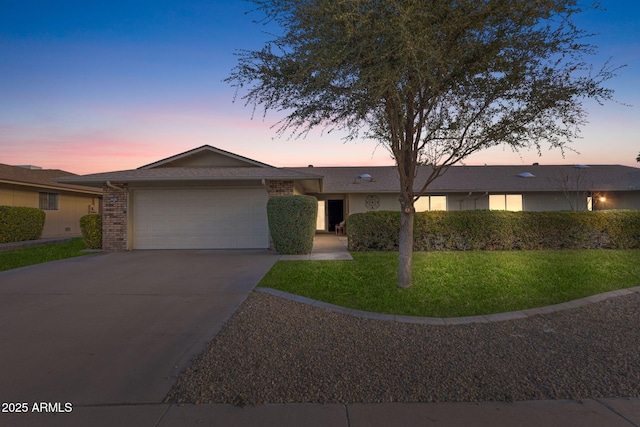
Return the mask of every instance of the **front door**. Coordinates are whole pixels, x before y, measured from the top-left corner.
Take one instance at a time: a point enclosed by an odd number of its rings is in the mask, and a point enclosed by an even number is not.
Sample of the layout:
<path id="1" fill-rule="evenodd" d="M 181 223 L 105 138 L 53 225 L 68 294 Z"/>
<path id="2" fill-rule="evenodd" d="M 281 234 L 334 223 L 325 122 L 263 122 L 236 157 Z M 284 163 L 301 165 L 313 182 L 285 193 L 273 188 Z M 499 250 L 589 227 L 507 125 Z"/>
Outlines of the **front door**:
<path id="1" fill-rule="evenodd" d="M 328 216 L 328 231 L 333 232 L 335 231 L 335 226 L 344 220 L 344 200 L 327 200 Z"/>

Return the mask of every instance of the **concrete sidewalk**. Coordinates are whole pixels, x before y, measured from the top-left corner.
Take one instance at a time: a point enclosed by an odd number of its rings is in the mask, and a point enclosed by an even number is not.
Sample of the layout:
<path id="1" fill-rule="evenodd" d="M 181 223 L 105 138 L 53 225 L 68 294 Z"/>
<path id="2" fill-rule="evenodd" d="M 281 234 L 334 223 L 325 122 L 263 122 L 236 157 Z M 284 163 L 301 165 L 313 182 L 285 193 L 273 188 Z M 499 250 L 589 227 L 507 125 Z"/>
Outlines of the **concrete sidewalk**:
<path id="1" fill-rule="evenodd" d="M 311 254 L 299 255 L 281 255 L 279 259 L 283 260 L 351 260 L 353 259 L 347 248 L 346 237 L 340 237 L 332 234 L 323 233 L 315 235 Z"/>
<path id="2" fill-rule="evenodd" d="M 536 427 L 540 426 L 587 427 L 640 427 L 640 398 L 526 401 L 522 402 L 438 403 L 269 404 L 241 407 L 222 404 L 184 405 L 161 403 L 175 380 L 174 376 L 153 366 L 146 366 L 146 379 L 142 379 L 138 371 L 144 364 L 120 377 L 117 369 L 107 372 L 115 353 L 109 351 L 99 364 L 105 372 L 84 363 L 72 362 L 69 370 L 62 372 L 51 385 L 69 382 L 68 376 L 78 376 L 77 370 L 84 368 L 96 373 L 102 379 L 91 386 L 96 396 L 67 394 L 59 390 L 55 394 L 41 395 L 41 399 L 53 398 L 61 401 L 28 400 L 31 393 L 16 393 L 26 382 L 37 383 L 50 374 L 54 366 L 65 362 L 52 352 L 57 337 L 69 335 L 69 346 L 78 338 L 63 329 L 42 337 L 42 325 L 14 336 L 15 345 L 22 341 L 35 345 L 30 351 L 20 353 L 23 358 L 37 358 L 41 362 L 33 364 L 30 372 L 13 370 L 12 363 L 4 363 L 0 371 L 0 384 L 14 384 L 3 395 L 0 411 L 0 426 L 139 426 L 160 427 L 202 425 L 215 426 L 262 426 L 293 427 L 336 426 L 343 427 L 422 426 Z M 203 250 L 190 254 L 183 251 L 175 253 L 165 252 L 101 255 L 91 259 L 63 261 L 36 269 L 31 268 L 4 274 L 3 301 L 7 306 L 10 294 L 20 302 L 33 296 L 51 299 L 25 307 L 33 309 L 33 323 L 43 319 L 43 309 L 51 306 L 55 299 L 66 298 L 79 292 L 80 296 L 106 298 L 143 297 L 147 302 L 185 292 L 185 280 L 177 280 L 165 271 L 173 264 L 190 276 L 190 291 L 186 292 L 192 302 L 181 310 L 178 323 L 185 323 L 184 316 L 195 309 L 193 303 L 199 301 L 206 303 L 211 293 L 218 301 L 230 289 L 210 290 L 212 270 L 218 277 L 217 268 L 208 261 L 205 273 L 197 273 L 193 259 L 212 255 Z M 75 292 L 66 281 L 50 284 L 45 292 L 40 292 L 30 273 L 43 268 L 42 276 L 51 279 L 62 272 L 65 278 L 78 276 L 77 269 L 65 270 L 74 265 L 94 264 L 109 258 L 127 258 L 132 262 L 113 264 L 110 271 L 98 276 L 103 281 L 112 275 L 119 276 L 103 286 L 96 286 L 96 278 Z M 331 235 L 317 235 L 312 254 L 293 259 L 345 259 L 346 247 L 338 237 Z M 199 334 L 198 345 L 177 342 L 176 348 L 189 347 L 189 354 L 181 354 L 182 366 L 172 365 L 174 375 L 180 372 L 205 341 L 221 328 L 226 318 L 216 322 L 200 317 L 196 323 L 201 328 L 214 324 L 214 329 Z M 152 285 L 146 280 L 131 280 L 146 272 L 139 265 L 146 257 L 155 258 L 151 266 L 157 279 Z M 235 268 L 234 276 L 245 275 L 246 264 L 222 256 L 221 265 Z M 233 293 L 250 291 L 261 273 L 239 283 Z M 126 325 L 130 329 L 139 329 L 146 324 L 139 317 Z M 19 316 L 5 311 L 5 321 L 20 325 Z M 276 257 L 262 256 L 266 264 L 259 269 L 266 271 Z M 110 383 L 128 383 L 127 393 Z M 159 321 L 172 314 L 168 310 L 156 317 Z M 224 289 L 229 278 L 216 277 Z M 143 389 L 147 389 L 144 398 L 135 398 Z M 85 375 L 81 380 L 85 389 L 89 386 Z M 167 339 L 167 327 L 163 326 L 163 340 Z M 100 343 L 107 332 L 95 336 Z M 160 257 L 171 255 L 171 262 Z M 19 313 L 29 314 L 24 306 Z M 182 285 L 178 288 L 170 285 L 176 282 Z M 152 356 L 158 349 L 146 352 Z M 16 409 L 24 409 L 25 413 L 17 413 Z M 183 255 L 191 255 L 186 259 L 179 259 Z M 120 308 L 114 315 L 122 315 Z M 175 329 L 175 318 L 170 324 Z M 128 269 L 130 264 L 137 268 Z"/>
<path id="3" fill-rule="evenodd" d="M 482 427 L 537 427 L 541 426 L 584 427 L 638 427 L 640 423 L 640 399 L 586 399 L 580 402 L 566 400 L 550 401 L 459 403 L 390 403 L 368 404 L 269 404 L 239 408 L 231 405 L 214 404 L 208 405 L 172 405 L 166 404 L 79 406 L 67 413 L 56 413 L 0 414 L 0 425 L 23 426 L 89 426 L 96 427 L 127 426 L 170 427 L 199 425 L 232 427 L 236 426 L 311 427 L 384 427 L 392 426 L 413 427 L 436 426 L 459 427 L 477 426 Z"/>

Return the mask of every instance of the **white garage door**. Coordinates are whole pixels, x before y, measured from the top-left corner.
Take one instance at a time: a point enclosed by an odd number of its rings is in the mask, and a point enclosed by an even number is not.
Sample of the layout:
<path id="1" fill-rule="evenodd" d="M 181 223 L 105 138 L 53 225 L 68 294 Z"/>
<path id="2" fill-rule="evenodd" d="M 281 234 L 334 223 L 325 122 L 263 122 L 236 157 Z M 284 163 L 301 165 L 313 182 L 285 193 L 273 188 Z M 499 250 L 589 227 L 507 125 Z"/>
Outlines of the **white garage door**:
<path id="1" fill-rule="evenodd" d="M 266 215 L 267 193 L 265 189 L 157 189 L 152 190 L 135 190 L 133 200 L 134 249 L 220 249 L 269 248 L 267 213 Z"/>

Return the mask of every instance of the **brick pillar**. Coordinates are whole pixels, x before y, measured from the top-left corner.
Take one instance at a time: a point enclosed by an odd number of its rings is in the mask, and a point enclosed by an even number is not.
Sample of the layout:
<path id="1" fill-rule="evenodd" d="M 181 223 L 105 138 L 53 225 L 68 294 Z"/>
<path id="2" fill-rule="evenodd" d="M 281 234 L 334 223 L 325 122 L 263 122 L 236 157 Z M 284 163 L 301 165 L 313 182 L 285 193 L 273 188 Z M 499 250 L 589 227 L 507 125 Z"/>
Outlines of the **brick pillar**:
<path id="1" fill-rule="evenodd" d="M 294 194 L 294 182 L 292 181 L 275 180 L 267 181 L 267 186 L 268 194 L 269 198 L 277 196 L 292 195 Z"/>
<path id="2" fill-rule="evenodd" d="M 127 215 L 128 193 L 126 184 L 112 184 L 123 189 L 121 190 L 110 187 L 105 184 L 103 187 L 103 216 L 102 229 L 103 233 L 102 240 L 103 250 L 108 251 L 125 251 L 127 248 Z"/>

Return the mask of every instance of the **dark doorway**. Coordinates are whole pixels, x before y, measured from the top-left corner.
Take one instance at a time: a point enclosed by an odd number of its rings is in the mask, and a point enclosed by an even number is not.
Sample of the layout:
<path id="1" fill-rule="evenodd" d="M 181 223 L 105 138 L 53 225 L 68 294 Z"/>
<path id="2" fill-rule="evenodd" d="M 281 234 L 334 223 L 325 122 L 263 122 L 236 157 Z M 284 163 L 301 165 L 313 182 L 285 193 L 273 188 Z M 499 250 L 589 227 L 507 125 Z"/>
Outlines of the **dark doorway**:
<path id="1" fill-rule="evenodd" d="M 335 226 L 344 220 L 344 200 L 327 200 L 328 212 L 328 231 L 332 232 L 335 231 Z"/>

